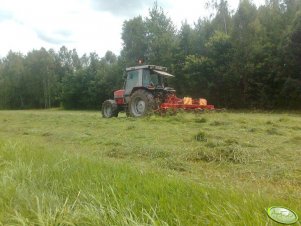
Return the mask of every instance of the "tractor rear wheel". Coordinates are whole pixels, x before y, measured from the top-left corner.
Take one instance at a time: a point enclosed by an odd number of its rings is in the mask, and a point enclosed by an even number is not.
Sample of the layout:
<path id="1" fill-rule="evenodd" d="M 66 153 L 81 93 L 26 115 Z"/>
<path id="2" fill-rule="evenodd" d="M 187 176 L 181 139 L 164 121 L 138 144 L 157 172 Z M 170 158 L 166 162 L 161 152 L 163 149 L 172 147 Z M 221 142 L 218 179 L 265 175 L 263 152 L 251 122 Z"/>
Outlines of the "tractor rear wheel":
<path id="1" fill-rule="evenodd" d="M 118 115 L 118 107 L 115 101 L 113 100 L 107 100 L 103 102 L 102 107 L 102 116 L 105 118 L 117 117 Z"/>
<path id="2" fill-rule="evenodd" d="M 136 91 L 131 95 L 131 97 L 128 106 L 129 115 L 133 117 L 140 117 L 145 116 L 153 112 L 155 104 L 154 98 L 153 94 L 152 94 L 146 90 L 140 89 Z"/>

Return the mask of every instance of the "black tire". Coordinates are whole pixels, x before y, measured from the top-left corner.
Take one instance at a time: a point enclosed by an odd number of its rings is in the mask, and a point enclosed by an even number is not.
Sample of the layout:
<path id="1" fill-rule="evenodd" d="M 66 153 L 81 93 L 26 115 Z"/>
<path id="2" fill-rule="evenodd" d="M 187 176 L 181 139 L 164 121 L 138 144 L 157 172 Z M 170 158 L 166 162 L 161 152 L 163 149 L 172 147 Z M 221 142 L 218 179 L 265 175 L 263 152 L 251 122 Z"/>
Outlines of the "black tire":
<path id="1" fill-rule="evenodd" d="M 146 90 L 141 89 L 136 91 L 131 95 L 130 100 L 128 106 L 128 111 L 130 116 L 135 117 L 142 117 L 150 114 L 153 113 L 154 107 L 155 107 L 155 103 L 153 94 Z"/>
<path id="2" fill-rule="evenodd" d="M 103 102 L 102 107 L 102 114 L 103 118 L 107 118 L 116 117 L 118 116 L 118 107 L 115 101 L 113 100 L 107 100 Z"/>

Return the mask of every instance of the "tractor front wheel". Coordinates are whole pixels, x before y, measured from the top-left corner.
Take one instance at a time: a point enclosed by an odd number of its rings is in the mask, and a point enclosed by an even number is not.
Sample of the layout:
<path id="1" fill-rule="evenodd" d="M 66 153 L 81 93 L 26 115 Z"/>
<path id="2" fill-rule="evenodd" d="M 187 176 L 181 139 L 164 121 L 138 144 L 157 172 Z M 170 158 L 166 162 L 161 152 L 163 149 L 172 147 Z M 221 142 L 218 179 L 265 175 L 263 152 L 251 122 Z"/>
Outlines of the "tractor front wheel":
<path id="1" fill-rule="evenodd" d="M 141 117 L 149 114 L 153 112 L 155 104 L 154 97 L 151 93 L 145 90 L 141 89 L 136 91 L 131 95 L 128 107 L 129 115 L 133 117 Z"/>
<path id="2" fill-rule="evenodd" d="M 118 115 L 118 107 L 115 101 L 113 100 L 107 100 L 103 102 L 102 107 L 102 116 L 105 118 L 117 117 Z"/>

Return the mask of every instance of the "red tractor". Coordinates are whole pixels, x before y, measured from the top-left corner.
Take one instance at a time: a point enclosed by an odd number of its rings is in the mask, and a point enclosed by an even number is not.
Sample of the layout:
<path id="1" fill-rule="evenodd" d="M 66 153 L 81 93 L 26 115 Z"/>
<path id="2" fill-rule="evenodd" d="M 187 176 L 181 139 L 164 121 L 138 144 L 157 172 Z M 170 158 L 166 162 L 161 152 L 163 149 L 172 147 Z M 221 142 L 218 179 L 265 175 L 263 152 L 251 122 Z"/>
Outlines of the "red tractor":
<path id="1" fill-rule="evenodd" d="M 119 112 L 124 111 L 128 116 L 137 117 L 144 116 L 154 112 L 164 112 L 170 109 L 175 111 L 178 109 L 191 110 L 195 110 L 197 111 L 206 109 L 213 110 L 215 106 L 211 105 L 207 105 L 207 101 L 204 99 L 200 99 L 194 100 L 188 97 L 182 98 L 177 98 L 175 94 L 177 92 L 172 88 L 167 86 L 167 78 L 174 77 L 174 76 L 168 73 L 166 67 L 151 65 L 139 66 L 126 68 L 126 73 L 125 78 L 124 89 L 118 90 L 114 92 L 114 100 L 106 100 L 102 105 L 102 114 L 104 118 L 117 117 Z"/>

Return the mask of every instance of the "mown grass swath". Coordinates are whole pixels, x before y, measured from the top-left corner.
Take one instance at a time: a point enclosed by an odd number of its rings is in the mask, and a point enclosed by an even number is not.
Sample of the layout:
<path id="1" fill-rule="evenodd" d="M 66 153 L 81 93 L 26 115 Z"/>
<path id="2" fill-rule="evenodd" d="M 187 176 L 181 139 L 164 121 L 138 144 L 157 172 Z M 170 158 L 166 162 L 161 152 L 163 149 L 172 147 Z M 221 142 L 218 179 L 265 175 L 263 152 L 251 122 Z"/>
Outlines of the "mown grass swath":
<path id="1" fill-rule="evenodd" d="M 5 225 L 274 225 L 263 210 L 272 205 L 286 206 L 294 210 L 300 215 L 301 173 L 301 157 L 300 153 L 301 135 L 301 119 L 299 114 L 231 113 L 185 114 L 163 117 L 153 116 L 142 119 L 121 117 L 107 120 L 100 118 L 99 112 L 67 111 L 49 110 L 51 111 L 0 111 L 0 222 Z"/>

